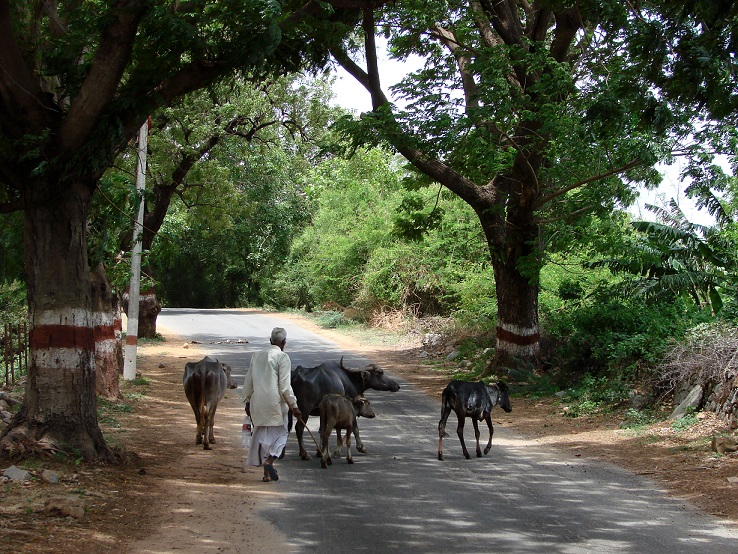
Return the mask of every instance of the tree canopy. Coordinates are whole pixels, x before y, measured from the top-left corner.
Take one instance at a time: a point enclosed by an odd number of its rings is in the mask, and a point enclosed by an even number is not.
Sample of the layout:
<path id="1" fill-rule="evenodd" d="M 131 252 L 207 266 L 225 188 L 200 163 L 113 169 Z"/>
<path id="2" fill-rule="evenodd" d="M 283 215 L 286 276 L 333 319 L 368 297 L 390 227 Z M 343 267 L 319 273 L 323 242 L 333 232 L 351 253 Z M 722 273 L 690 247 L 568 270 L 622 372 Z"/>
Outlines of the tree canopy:
<path id="1" fill-rule="evenodd" d="M 381 3 L 334 0 L 330 2 L 251 0 L 243 2 L 178 2 L 166 0 L 63 1 L 22 3 L 0 0 L 0 167 L 0 212 L 24 210 L 24 261 L 32 326 L 29 380 L 22 410 L 0 441 L 0 450 L 21 455 L 39 441 L 78 449 L 87 458 L 113 459 L 97 425 L 94 362 L 96 332 L 105 316 L 95 312 L 86 243 L 87 219 L 98 181 L 151 113 L 185 95 L 214 83 L 239 69 L 246 78 L 258 83 L 271 76 L 323 66 L 327 58 L 326 40 L 351 27 L 338 23 L 355 21 L 361 7 L 372 8 Z"/>

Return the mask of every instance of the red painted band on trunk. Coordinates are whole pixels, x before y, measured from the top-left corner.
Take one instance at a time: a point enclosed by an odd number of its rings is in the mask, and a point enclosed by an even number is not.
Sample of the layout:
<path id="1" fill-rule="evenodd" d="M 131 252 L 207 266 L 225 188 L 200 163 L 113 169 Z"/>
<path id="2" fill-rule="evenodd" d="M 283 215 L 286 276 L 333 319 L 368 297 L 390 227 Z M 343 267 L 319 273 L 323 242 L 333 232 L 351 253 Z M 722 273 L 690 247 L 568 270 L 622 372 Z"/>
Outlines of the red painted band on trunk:
<path id="1" fill-rule="evenodd" d="M 67 348 L 74 348 L 82 350 L 94 350 L 95 338 L 93 329 L 86 327 L 58 325 L 37 325 L 30 331 L 30 344 L 32 349 Z"/>
<path id="2" fill-rule="evenodd" d="M 497 339 L 506 342 L 520 346 L 526 346 L 534 344 L 538 342 L 541 334 L 537 333 L 530 335 L 519 335 L 503 329 L 498 326 L 496 330 Z"/>
<path id="3" fill-rule="evenodd" d="M 118 318 L 114 320 L 114 327 L 115 331 L 122 331 L 122 319 Z"/>
<path id="4" fill-rule="evenodd" d="M 98 342 L 102 340 L 113 339 L 115 338 L 115 329 L 113 325 L 107 325 L 103 326 L 96 326 L 94 331 L 95 341 Z"/>
<path id="5" fill-rule="evenodd" d="M 132 336 L 126 335 L 126 337 L 125 344 L 133 346 L 137 345 L 138 337 L 136 336 Z"/>

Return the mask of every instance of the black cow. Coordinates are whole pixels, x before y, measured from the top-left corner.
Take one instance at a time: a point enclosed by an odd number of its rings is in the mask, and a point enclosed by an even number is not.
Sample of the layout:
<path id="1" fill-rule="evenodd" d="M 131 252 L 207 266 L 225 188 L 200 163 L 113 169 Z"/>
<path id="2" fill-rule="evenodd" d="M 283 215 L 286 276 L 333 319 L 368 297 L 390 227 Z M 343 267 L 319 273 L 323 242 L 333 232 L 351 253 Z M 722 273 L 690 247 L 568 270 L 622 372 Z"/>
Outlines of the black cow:
<path id="1" fill-rule="evenodd" d="M 215 413 L 219 402 L 224 396 L 227 388 L 233 389 L 238 387 L 231 377 L 231 368 L 226 364 L 221 363 L 206 356 L 200 362 L 190 362 L 186 363 L 183 376 L 184 391 L 196 417 L 197 428 L 196 435 L 196 445 L 203 444 L 203 449 L 210 449 L 210 444 L 215 442 L 213 431 Z"/>
<path id="2" fill-rule="evenodd" d="M 398 383 L 384 375 L 383 370 L 374 364 L 370 364 L 360 369 L 348 368 L 343 365 L 343 357 L 339 362 L 327 362 L 311 368 L 298 366 L 292 370 L 291 379 L 291 385 L 305 424 L 310 415 L 318 416 L 321 399 L 327 394 L 337 394 L 346 395 L 353 398 L 364 393 L 366 389 L 397 392 L 400 387 Z M 300 457 L 304 460 L 312 459 L 303 446 L 303 437 L 304 425 L 299 420 L 295 425 L 295 429 L 300 451 Z M 354 427 L 353 431 L 356 441 L 357 450 L 361 452 L 367 452 L 359 436 L 358 428 Z M 341 443 L 339 431 L 338 443 Z"/>
<path id="3" fill-rule="evenodd" d="M 340 434 L 340 430 L 346 430 L 344 442 L 347 448 L 347 463 L 354 464 L 351 452 L 351 437 L 352 431 L 356 426 L 356 419 L 358 415 L 369 418 L 374 418 L 375 414 L 372 409 L 369 401 L 360 395 L 352 399 L 345 395 L 333 394 L 327 394 L 322 399 L 319 406 L 320 417 L 321 441 L 320 455 L 322 468 L 327 468 L 332 462 L 328 447 L 329 438 L 334 428 Z"/>
<path id="4" fill-rule="evenodd" d="M 445 432 L 445 427 L 448 416 L 452 410 L 456 413 L 458 420 L 457 432 L 465 458 L 469 460 L 470 456 L 465 445 L 463 433 L 465 418 L 472 418 L 476 440 L 476 454 L 478 458 L 482 455 L 479 442 L 480 434 L 477 421 L 486 421 L 489 428 L 489 440 L 483 454 L 489 453 L 494 431 L 490 414 L 493 407 L 499 404 L 506 413 L 512 410 L 507 387 L 504 382 L 488 385 L 481 381 L 472 383 L 458 380 L 454 380 L 447 385 L 442 394 L 441 418 L 438 425 L 439 436 L 438 453 L 438 460 L 443 460 L 442 443 L 444 436 L 448 436 Z"/>

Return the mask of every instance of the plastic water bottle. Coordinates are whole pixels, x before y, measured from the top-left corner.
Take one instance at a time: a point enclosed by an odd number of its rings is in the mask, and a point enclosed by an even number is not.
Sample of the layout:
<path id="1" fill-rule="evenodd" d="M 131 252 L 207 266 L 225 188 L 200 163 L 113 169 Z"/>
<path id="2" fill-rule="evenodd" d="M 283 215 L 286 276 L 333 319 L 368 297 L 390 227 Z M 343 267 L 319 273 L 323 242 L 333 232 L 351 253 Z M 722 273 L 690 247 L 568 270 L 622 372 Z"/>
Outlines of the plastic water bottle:
<path id="1" fill-rule="evenodd" d="M 251 443 L 252 433 L 252 424 L 251 420 L 249 416 L 245 416 L 243 424 L 242 435 L 242 444 L 244 448 L 249 448 Z"/>

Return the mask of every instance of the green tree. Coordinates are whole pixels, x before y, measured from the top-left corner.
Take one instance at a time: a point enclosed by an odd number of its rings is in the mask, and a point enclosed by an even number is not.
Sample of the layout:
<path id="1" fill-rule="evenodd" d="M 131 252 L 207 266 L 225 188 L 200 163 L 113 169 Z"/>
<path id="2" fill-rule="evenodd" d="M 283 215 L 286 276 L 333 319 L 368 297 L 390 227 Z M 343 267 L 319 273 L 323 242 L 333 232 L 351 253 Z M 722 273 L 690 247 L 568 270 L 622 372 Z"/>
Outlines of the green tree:
<path id="1" fill-rule="evenodd" d="M 633 72 L 622 52 L 627 44 L 603 41 L 599 23 L 610 10 L 623 14 L 626 9 L 611 3 L 583 2 L 491 2 L 475 0 L 457 3 L 407 1 L 385 9 L 379 22 L 397 59 L 416 53 L 427 60 L 423 69 L 411 75 L 395 89 L 408 103 L 402 111 L 391 105 L 381 87 L 374 42 L 375 28 L 373 14 L 365 11 L 364 28 L 367 67 L 365 71 L 349 57 L 350 47 L 336 47 L 331 51 L 340 64 L 370 91 L 374 111 L 364 115 L 354 136 L 372 136 L 391 144 L 419 170 L 457 195 L 474 209 L 484 230 L 496 284 L 497 322 L 496 365 L 522 362 L 538 364 L 540 353 L 538 310 L 539 275 L 546 249 L 555 247 L 559 236 L 572 236 L 571 230 L 632 201 L 636 184 L 654 185 L 661 179 L 653 164 L 671 154 L 674 145 L 689 132 L 688 115 L 659 102 L 650 87 Z"/>
<path id="2" fill-rule="evenodd" d="M 400 158 L 382 149 L 358 149 L 350 159 L 332 158 L 323 162 L 306 176 L 305 189 L 312 201 L 312 223 L 294 242 L 284 268 L 277 276 L 268 294 L 275 304 L 313 309 L 327 304 L 353 308 L 352 313 L 367 319 L 378 312 L 388 310 L 419 315 L 449 315 L 481 307 L 479 275 L 487 271 L 484 241 L 478 222 L 469 207 L 452 195 L 439 189 L 433 191 L 417 187 L 415 180 L 399 162 Z M 425 207 L 432 199 L 433 208 Z"/>
<path id="3" fill-rule="evenodd" d="M 237 160 L 213 158 L 192 176 L 195 183 L 218 176 L 223 182 L 200 189 L 197 204 L 185 205 L 178 196 L 172 214 L 167 217 L 152 246 L 150 261 L 163 300 L 169 306 L 229 307 L 263 303 L 261 292 L 264 281 L 270 280 L 289 250 L 292 238 L 307 223 L 308 213 L 304 196 L 296 181 L 300 174 L 303 158 L 292 156 L 281 147 L 255 148 L 246 156 L 241 149 Z"/>
<path id="4" fill-rule="evenodd" d="M 643 108 L 656 115 L 666 102 L 692 114 L 695 124 L 683 141 L 683 147 L 697 153 L 688 157 L 682 176 L 686 183 L 685 194 L 715 217 L 720 226 L 735 221 L 735 212 L 731 215 L 725 211 L 724 195 L 730 190 L 732 180 L 720 165 L 712 163 L 715 153 L 728 157 L 734 173 L 736 166 L 738 99 L 738 4 L 732 0 L 691 0 L 687 2 L 672 0 L 649 0 L 628 5 L 628 9 L 610 10 L 604 14 L 602 30 L 607 40 L 628 46 L 623 51 L 639 80 L 658 92 L 658 100 Z"/>
<path id="5" fill-rule="evenodd" d="M 210 235 L 216 232 L 236 233 L 233 245 L 225 236 L 208 239 L 230 245 L 209 250 L 207 255 L 193 252 L 186 246 L 195 244 L 195 237 L 168 227 L 167 240 L 176 240 L 177 248 L 161 248 L 170 255 L 157 258 L 158 249 L 153 252 L 154 264 L 143 264 L 147 282 L 165 284 L 165 298 L 176 305 L 207 306 L 206 297 L 213 300 L 212 306 L 234 306 L 241 297 L 255 301 L 258 297 L 258 272 L 277 254 L 243 256 L 251 262 L 231 267 L 225 260 L 238 258 L 252 243 L 277 244 L 285 241 L 278 237 L 303 216 L 282 213 L 278 225 L 268 225 L 264 216 L 286 192 L 288 184 L 314 160 L 319 150 L 316 144 L 325 130 L 341 111 L 328 106 L 330 83 L 326 76 L 314 78 L 295 75 L 266 80 L 257 86 L 238 77 L 193 93 L 154 114 L 150 137 L 149 170 L 144 219 L 143 250 L 148 253 L 174 199 L 192 214 L 184 216 L 189 233 L 201 228 Z M 91 220 L 102 223 L 93 227 L 96 244 L 117 228 L 119 241 L 102 248 L 109 267 L 120 252 L 129 252 L 132 232 L 130 220 L 121 217 L 121 207 L 127 200 L 110 201 L 124 190 L 132 207 L 124 213 L 134 212 L 135 189 L 132 180 L 136 158 L 135 153 L 125 152 L 103 179 L 103 193 L 98 199 L 99 212 Z M 139 312 L 139 336 L 153 336 L 159 307 L 152 285 Z M 189 258 L 192 269 L 207 277 L 194 282 L 196 287 L 171 286 L 184 277 Z M 127 286 L 129 277 L 127 262 L 116 269 L 119 291 Z M 265 209 L 250 215 L 240 206 L 241 202 L 252 202 L 258 196 Z M 230 216 L 240 220 L 247 217 L 257 225 L 234 225 L 226 222 Z M 209 282 L 228 275 L 232 285 Z M 193 219 L 206 216 L 210 222 L 201 225 Z M 212 257 L 217 251 L 226 257 L 216 262 Z M 217 268 L 224 263 L 229 267 L 222 275 Z M 215 287 L 208 292 L 200 289 L 209 284 Z M 166 269 L 177 266 L 175 274 L 168 274 Z M 199 298 L 195 304 L 188 304 L 188 298 Z M 246 290 L 250 285 L 256 289 L 250 295 Z M 122 224 L 116 227 L 110 223 L 117 220 Z"/>
<path id="6" fill-rule="evenodd" d="M 637 296 L 648 297 L 668 295 L 673 296 L 686 295 L 699 307 L 708 305 L 715 314 L 723 308 L 721 289 L 736 290 L 736 244 L 719 233 L 717 227 L 708 227 L 690 222 L 672 199 L 669 209 L 648 206 L 657 216 L 658 222 L 636 221 L 632 225 L 637 234 L 629 236 L 619 253 L 625 252 L 626 256 L 620 256 L 599 261 L 591 265 L 608 267 L 614 274 L 626 274 L 634 276 L 626 282 L 627 289 Z"/>
<path id="7" fill-rule="evenodd" d="M 188 2 L 123 0 L 108 2 L 15 2 L 0 0 L 0 179 L 2 210 L 24 209 L 24 253 L 32 327 L 29 379 L 22 409 L 0 439 L 1 451 L 19 456 L 43 444 L 77 450 L 87 459 L 110 460 L 114 457 L 102 437 L 96 415 L 94 356 L 95 323 L 86 240 L 87 218 L 97 182 L 150 114 L 189 92 L 200 89 L 240 69 L 256 83 L 267 76 L 325 63 L 324 39 L 336 33 L 336 20 L 350 21 L 364 2 L 348 2 L 353 9 L 344 9 L 341 0 L 314 2 L 253 0 L 241 2 Z"/>

